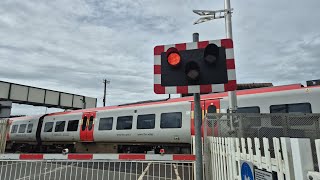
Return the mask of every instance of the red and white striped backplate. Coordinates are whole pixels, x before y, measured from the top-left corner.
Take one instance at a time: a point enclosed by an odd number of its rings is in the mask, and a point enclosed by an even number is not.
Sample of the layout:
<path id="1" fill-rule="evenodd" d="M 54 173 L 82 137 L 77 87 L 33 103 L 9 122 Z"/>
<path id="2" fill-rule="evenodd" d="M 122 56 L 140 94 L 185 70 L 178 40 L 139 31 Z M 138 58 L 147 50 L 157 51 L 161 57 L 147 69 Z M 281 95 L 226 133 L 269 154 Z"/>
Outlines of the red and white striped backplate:
<path id="1" fill-rule="evenodd" d="M 221 92 L 232 91 L 236 90 L 237 86 L 236 80 L 235 63 L 234 56 L 233 43 L 232 39 L 221 39 L 219 40 L 215 40 L 195 42 L 178 44 L 156 46 L 154 49 L 154 92 L 157 94 L 179 94 L 200 93 Z M 174 47 L 179 50 L 185 50 L 198 49 L 205 48 L 209 43 L 213 43 L 220 47 L 224 47 L 226 50 L 226 63 L 227 67 L 228 83 L 224 84 L 217 84 L 201 85 L 179 86 L 161 86 L 161 53 L 167 51 L 170 47 Z"/>

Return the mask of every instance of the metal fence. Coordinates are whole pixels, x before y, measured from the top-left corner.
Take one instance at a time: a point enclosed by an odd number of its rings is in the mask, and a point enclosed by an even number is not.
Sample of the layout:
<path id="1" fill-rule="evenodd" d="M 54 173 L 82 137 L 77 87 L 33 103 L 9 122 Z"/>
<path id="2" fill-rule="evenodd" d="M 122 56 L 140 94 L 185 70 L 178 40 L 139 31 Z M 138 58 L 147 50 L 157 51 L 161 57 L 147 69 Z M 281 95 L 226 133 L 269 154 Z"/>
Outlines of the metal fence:
<path id="1" fill-rule="evenodd" d="M 0 180 L 32 180 L 39 179 L 43 180 L 47 179 L 68 180 L 141 180 L 145 179 L 168 180 L 193 180 L 194 174 L 194 155 L 144 155 L 132 154 L 128 155 L 110 154 L 102 154 L 90 155 L 94 158 L 88 158 L 88 155 L 79 154 L 61 155 L 54 154 L 42 155 L 28 155 L 8 154 L 0 156 Z M 123 159 L 119 159 L 122 155 Z"/>
<path id="2" fill-rule="evenodd" d="M 6 135 L 9 127 L 8 120 L 9 119 L 0 119 L 0 154 L 5 152 L 6 142 Z"/>
<path id="3" fill-rule="evenodd" d="M 304 114 L 286 113 L 276 114 L 278 113 L 270 114 L 243 113 L 227 114 L 222 114 L 207 114 L 206 119 L 207 117 L 207 135 L 213 135 L 221 137 L 252 137 L 267 137 L 265 138 L 282 137 L 308 138 L 315 139 L 320 138 L 320 130 L 319 126 L 320 114 Z"/>

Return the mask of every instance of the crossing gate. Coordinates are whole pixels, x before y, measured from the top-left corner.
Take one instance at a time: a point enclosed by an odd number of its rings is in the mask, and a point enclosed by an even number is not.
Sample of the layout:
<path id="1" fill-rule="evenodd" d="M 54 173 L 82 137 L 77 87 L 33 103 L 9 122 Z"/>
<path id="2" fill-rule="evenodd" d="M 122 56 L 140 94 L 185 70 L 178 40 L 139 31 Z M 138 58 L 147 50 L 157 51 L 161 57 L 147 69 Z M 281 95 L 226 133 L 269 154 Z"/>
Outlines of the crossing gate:
<path id="1" fill-rule="evenodd" d="M 6 135 L 9 127 L 8 120 L 9 119 L 0 119 L 0 154 L 5 152 L 6 142 Z"/>
<path id="2" fill-rule="evenodd" d="M 112 180 L 128 180 L 157 179 L 193 180 L 194 175 L 193 173 L 195 157 L 194 155 L 169 155 L 147 154 L 69 154 L 65 155 L 61 154 L 0 154 L 0 180 L 22 180 L 41 179 L 76 180 Z"/>

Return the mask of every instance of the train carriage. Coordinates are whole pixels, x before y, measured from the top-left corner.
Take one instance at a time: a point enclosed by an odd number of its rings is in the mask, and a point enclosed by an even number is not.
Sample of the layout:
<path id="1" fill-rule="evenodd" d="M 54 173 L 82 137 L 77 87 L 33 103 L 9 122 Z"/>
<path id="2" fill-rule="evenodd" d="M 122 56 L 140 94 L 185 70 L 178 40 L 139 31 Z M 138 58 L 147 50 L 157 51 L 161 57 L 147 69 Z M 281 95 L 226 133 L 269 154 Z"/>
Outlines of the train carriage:
<path id="1" fill-rule="evenodd" d="M 158 101 L 136 103 L 116 106 L 61 112 L 31 117 L 13 118 L 9 134 L 8 150 L 14 151 L 18 149 L 20 150 L 27 146 L 32 148 L 24 149 L 30 151 L 60 152 L 64 148 L 68 148 L 73 152 L 128 152 L 143 153 L 155 149 L 164 148 L 167 153 L 190 153 L 190 149 L 191 135 L 194 135 L 194 108 L 193 97 L 183 97 L 181 98 L 169 99 Z M 303 87 L 300 83 L 291 85 L 241 90 L 237 91 L 238 99 L 238 112 L 243 113 L 320 113 L 320 86 Z M 228 112 L 228 98 L 227 93 L 217 93 L 215 94 L 207 94 L 201 96 L 202 118 L 207 113 L 224 113 Z M 271 119 L 266 121 L 262 121 L 256 118 L 255 122 L 250 122 L 250 126 L 255 126 L 259 129 L 268 128 L 276 128 L 280 125 Z M 296 122 L 296 126 L 315 126 L 314 122 L 310 123 L 302 122 Z M 27 131 L 28 127 L 31 121 L 33 125 L 31 132 Z"/>

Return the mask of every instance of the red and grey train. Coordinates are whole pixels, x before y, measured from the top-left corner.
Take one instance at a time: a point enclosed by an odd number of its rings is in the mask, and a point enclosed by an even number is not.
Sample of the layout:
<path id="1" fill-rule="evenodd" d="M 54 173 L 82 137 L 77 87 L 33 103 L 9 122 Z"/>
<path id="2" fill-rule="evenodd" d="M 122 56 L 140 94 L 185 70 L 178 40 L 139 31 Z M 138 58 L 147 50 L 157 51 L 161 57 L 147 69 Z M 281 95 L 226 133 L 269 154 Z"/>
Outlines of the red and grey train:
<path id="1" fill-rule="evenodd" d="M 191 137 L 194 133 L 193 116 L 193 97 L 178 98 L 146 102 L 115 106 L 60 112 L 35 116 L 10 118 L 10 129 L 7 135 L 7 152 L 61 152 L 63 148 L 68 148 L 70 152 L 113 153 L 120 153 L 124 152 L 141 153 L 162 148 L 168 153 L 190 153 L 191 149 Z M 271 113 L 289 113 L 293 112 L 312 113 L 320 113 L 320 86 L 318 85 L 304 87 L 300 84 L 289 85 L 241 90 L 237 90 L 238 104 L 238 112 Z M 216 93 L 212 94 L 201 95 L 201 103 L 203 115 L 208 112 L 219 113 L 227 112 L 228 106 L 228 93 Z"/>

